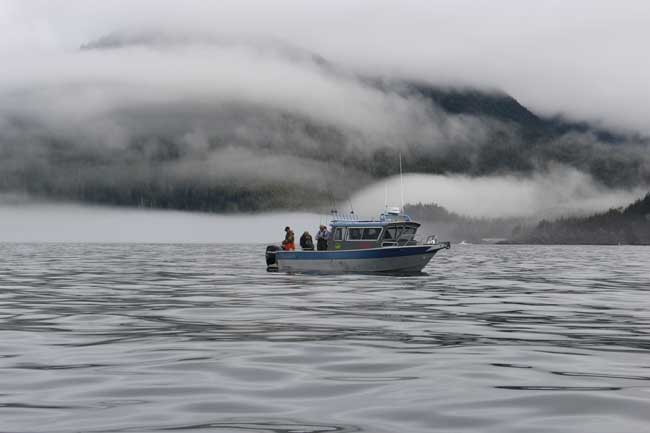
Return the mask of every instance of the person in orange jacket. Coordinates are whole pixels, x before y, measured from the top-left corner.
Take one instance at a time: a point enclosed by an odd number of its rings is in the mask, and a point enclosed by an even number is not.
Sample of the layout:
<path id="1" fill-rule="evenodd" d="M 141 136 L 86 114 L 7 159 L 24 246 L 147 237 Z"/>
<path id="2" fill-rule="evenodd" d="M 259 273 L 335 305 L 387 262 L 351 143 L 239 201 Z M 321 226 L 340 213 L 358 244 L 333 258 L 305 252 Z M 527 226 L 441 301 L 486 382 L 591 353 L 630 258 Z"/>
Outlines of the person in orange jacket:
<path id="1" fill-rule="evenodd" d="M 294 233 L 290 228 L 288 225 L 286 228 L 285 226 L 285 239 L 282 243 L 282 249 L 286 251 L 293 250 L 295 250 L 295 240 Z"/>

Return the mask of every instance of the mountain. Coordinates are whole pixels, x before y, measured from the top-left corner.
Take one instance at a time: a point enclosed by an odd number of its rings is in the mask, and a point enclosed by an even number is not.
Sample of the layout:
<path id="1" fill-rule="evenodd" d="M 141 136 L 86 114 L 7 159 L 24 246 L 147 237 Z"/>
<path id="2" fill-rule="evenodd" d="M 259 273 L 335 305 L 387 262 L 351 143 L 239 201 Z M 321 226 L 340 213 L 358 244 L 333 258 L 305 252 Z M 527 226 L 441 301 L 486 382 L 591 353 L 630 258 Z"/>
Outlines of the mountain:
<path id="1" fill-rule="evenodd" d="M 587 122 L 572 122 L 559 117 L 550 118 L 539 116 L 518 102 L 514 97 L 503 92 L 488 92 L 477 89 L 453 89 L 424 84 L 407 83 L 408 89 L 453 116 L 470 116 L 492 123 L 482 141 L 478 143 L 457 142 L 445 147 L 442 153 L 433 152 L 425 145 L 413 146 L 411 157 L 407 165 L 411 171 L 429 173 L 456 173 L 478 175 L 528 173 L 552 164 L 564 164 L 590 174 L 603 185 L 627 187 L 650 183 L 650 171 L 646 165 L 650 149 L 650 139 L 634 132 L 624 133 L 602 129 L 591 125 Z"/>
<path id="2" fill-rule="evenodd" d="M 617 208 L 583 217 L 564 217 L 552 221 L 546 220 L 539 221 L 521 218 L 473 218 L 454 213 L 436 204 L 424 204 L 406 205 L 405 212 L 416 220 L 422 223 L 422 232 L 434 233 L 441 239 L 457 242 L 483 243 L 498 240 L 503 243 L 544 244 L 650 245 L 650 192 L 642 198 L 624 208 Z"/>
<path id="3" fill-rule="evenodd" d="M 208 211 L 253 211 L 277 209 L 323 209 L 372 182 L 395 173 L 398 154 L 403 154 L 405 172 L 478 176 L 535 173 L 560 164 L 589 174 L 604 187 L 633 187 L 650 185 L 650 140 L 634 132 L 610 131 L 582 122 L 540 116 L 504 91 L 442 86 L 401 77 L 361 76 L 314 53 L 276 41 L 144 33 L 131 35 L 111 34 L 82 45 L 79 58 L 92 64 L 106 57 L 109 65 L 160 62 L 160 68 L 150 77 L 128 69 L 126 84 L 105 78 L 87 79 L 53 88 L 38 87 L 0 97 L 0 192 L 21 192 L 48 198 L 117 205 Z M 188 64 L 207 65 L 211 55 L 220 66 L 209 74 L 199 70 L 200 85 L 182 76 L 175 78 Z M 238 62 L 243 64 L 231 74 L 218 74 Z M 267 69 L 244 74 L 268 63 Z M 284 77 L 295 72 L 296 81 Z M 336 108 L 320 107 L 327 102 Z"/>
<path id="4" fill-rule="evenodd" d="M 530 230 L 519 227 L 513 231 L 513 240 L 518 243 L 543 244 L 605 244 L 650 245 L 650 192 L 643 198 L 638 200 L 624 208 L 610 209 L 605 212 L 586 217 L 577 217 L 563 218 L 553 221 L 544 220 Z"/>
<path id="5" fill-rule="evenodd" d="M 451 212 L 436 203 L 427 204 L 418 203 L 405 205 L 405 213 L 422 224 L 420 232 L 434 234 L 441 240 L 449 241 L 454 243 L 465 242 L 474 244 L 481 243 L 492 243 L 496 240 L 510 239 L 514 230 L 536 222 L 521 218 L 478 218 L 470 217 Z"/>

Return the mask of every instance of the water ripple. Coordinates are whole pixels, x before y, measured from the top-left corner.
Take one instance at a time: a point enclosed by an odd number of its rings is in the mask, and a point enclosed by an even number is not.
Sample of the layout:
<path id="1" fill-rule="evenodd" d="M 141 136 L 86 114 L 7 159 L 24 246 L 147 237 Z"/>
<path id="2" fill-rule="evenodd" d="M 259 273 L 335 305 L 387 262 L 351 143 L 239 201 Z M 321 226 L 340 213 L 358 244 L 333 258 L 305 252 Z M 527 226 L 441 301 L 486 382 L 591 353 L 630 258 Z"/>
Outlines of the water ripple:
<path id="1" fill-rule="evenodd" d="M 321 432 L 542 431 L 639 432 L 650 426 L 650 376 L 647 363 L 650 347 L 650 247 L 594 247 L 470 246 L 440 253 L 422 275 L 397 277 L 347 275 L 329 276 L 266 274 L 261 245 L 0 244 L 0 432 L 147 432 L 162 431 Z"/>

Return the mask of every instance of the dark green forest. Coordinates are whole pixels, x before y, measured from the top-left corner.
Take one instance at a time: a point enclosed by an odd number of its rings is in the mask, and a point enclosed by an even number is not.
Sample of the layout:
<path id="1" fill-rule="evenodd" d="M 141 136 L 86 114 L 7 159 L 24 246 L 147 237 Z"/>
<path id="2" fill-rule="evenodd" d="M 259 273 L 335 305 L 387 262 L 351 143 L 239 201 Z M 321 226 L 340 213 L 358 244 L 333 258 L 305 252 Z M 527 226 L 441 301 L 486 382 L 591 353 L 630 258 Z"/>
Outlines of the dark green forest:
<path id="1" fill-rule="evenodd" d="M 494 242 L 511 238 L 514 229 L 524 227 L 529 224 L 534 226 L 534 221 L 523 218 L 478 218 L 470 217 L 451 212 L 436 203 L 428 204 L 417 203 L 405 205 L 405 212 L 413 219 L 423 224 L 420 232 L 434 234 L 440 239 L 457 243 L 463 241 L 470 243 L 477 243 Z"/>
<path id="2" fill-rule="evenodd" d="M 612 187 L 633 187 L 650 184 L 650 140 L 636 135 L 606 131 L 587 124 L 536 115 L 507 94 L 469 89 L 450 89 L 405 81 L 398 84 L 374 81 L 377 88 L 426 102 L 430 108 L 433 123 L 436 116 L 478 128 L 481 133 L 471 138 L 445 135 L 435 142 L 422 142 L 415 138 L 400 147 L 367 143 L 362 149 L 350 142 L 360 138 L 335 126 L 287 112 L 271 112 L 269 108 L 224 106 L 204 121 L 222 122 L 207 139 L 206 148 L 198 152 L 181 138 L 189 126 L 204 114 L 192 113 L 152 113 L 120 117 L 122 124 L 137 131 L 121 149 L 102 148 L 85 139 L 74 140 L 55 135 L 36 122 L 19 118 L 9 118 L 0 133 L 0 192 L 24 192 L 33 196 L 104 204 L 221 212 L 254 211 L 281 209 L 314 210 L 329 206 L 322 198 L 331 193 L 339 200 L 378 179 L 396 174 L 398 154 L 403 154 L 405 171 L 410 173 L 459 174 L 474 176 L 510 174 L 525 175 L 540 172 L 555 164 L 572 167 L 589 174 L 601 185 Z M 223 173 L 207 164 L 209 157 L 229 148 L 249 152 L 251 160 L 277 159 L 245 177 L 235 173 Z M 263 134 L 251 138 L 242 137 L 237 128 L 252 125 Z M 311 172 L 312 183 L 282 175 L 301 170 Z M 320 171 L 304 168 L 305 164 L 318 167 Z M 156 132 L 149 132 L 142 124 L 146 124 Z"/>
<path id="3" fill-rule="evenodd" d="M 408 205 L 405 210 L 411 217 L 422 223 L 425 230 L 433 230 L 442 239 L 456 242 L 465 241 L 473 243 L 496 241 L 504 243 L 549 244 L 650 245 L 650 192 L 646 196 L 623 208 L 615 208 L 589 216 L 581 217 L 566 217 L 555 220 L 536 221 L 519 218 L 471 218 L 447 211 L 444 207 L 434 204 L 424 204 Z"/>
<path id="4" fill-rule="evenodd" d="M 3 95 L 0 107 L 0 192 L 21 193 L 41 198 L 103 204 L 218 212 L 260 211 L 280 209 L 325 210 L 333 200 L 341 201 L 362 188 L 398 172 L 398 155 L 402 155 L 405 173 L 476 176 L 515 175 L 521 177 L 550 174 L 560 166 L 591 175 L 597 187 L 626 189 L 650 186 L 650 139 L 633 131 L 611 130 L 593 123 L 539 115 L 502 90 L 433 84 L 411 78 L 363 75 L 306 50 L 276 41 L 269 45 L 237 40 L 180 38 L 160 32 L 145 31 L 132 34 L 117 31 L 81 45 L 80 55 L 116 53 L 134 47 L 165 51 L 199 42 L 211 46 L 244 46 L 256 53 L 266 53 L 278 62 L 314 77 L 313 87 L 294 89 L 307 97 L 302 100 L 286 99 L 283 80 L 266 83 L 263 70 L 245 85 L 252 93 L 221 90 L 206 94 L 218 80 L 200 89 L 156 87 L 157 91 L 129 84 L 87 80 L 60 87 L 34 87 Z M 319 106 L 327 100 L 310 97 L 319 94 L 319 85 L 338 92 L 327 107 Z M 170 97 L 152 102 L 150 92 L 165 94 L 170 91 Z M 92 101 L 85 116 L 84 96 Z"/>
<path id="5" fill-rule="evenodd" d="M 546 244 L 609 244 L 650 245 L 650 192 L 643 198 L 638 200 L 624 208 L 614 208 L 607 211 L 586 217 L 567 217 L 552 221 L 543 220 L 533 228 L 528 230 L 520 226 L 514 229 L 512 240 L 519 243 Z"/>

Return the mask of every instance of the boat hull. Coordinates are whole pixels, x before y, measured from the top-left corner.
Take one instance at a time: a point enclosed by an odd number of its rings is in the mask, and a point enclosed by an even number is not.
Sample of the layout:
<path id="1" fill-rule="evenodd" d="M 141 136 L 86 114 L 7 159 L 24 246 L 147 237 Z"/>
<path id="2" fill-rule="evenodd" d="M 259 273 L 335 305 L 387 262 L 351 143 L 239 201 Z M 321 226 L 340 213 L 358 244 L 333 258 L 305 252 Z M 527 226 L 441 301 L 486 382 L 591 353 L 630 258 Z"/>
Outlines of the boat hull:
<path id="1" fill-rule="evenodd" d="M 420 272 L 440 249 L 449 248 L 449 244 L 443 244 L 377 248 L 358 250 L 328 251 L 278 251 L 274 254 L 278 271 L 289 272 L 344 273 L 376 273 L 380 272 L 393 273 L 415 273 Z"/>

